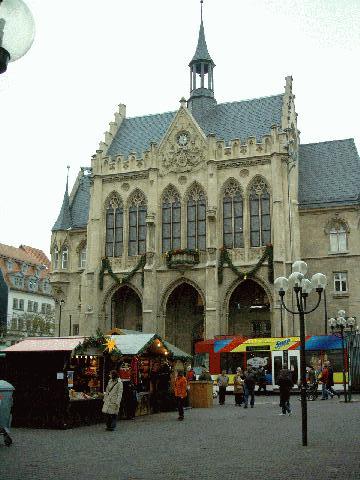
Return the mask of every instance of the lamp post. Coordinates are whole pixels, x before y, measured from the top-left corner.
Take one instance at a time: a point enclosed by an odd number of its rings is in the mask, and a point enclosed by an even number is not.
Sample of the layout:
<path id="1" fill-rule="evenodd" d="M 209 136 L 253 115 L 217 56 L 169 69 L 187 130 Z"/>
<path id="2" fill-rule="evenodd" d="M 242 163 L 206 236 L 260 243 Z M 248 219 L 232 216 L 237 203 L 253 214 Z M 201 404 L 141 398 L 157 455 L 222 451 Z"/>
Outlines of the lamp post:
<path id="1" fill-rule="evenodd" d="M 55 300 L 55 303 L 59 305 L 59 322 L 58 335 L 60 338 L 61 324 L 62 311 L 62 307 L 65 303 L 65 302 L 62 298 L 61 300 Z"/>
<path id="2" fill-rule="evenodd" d="M 27 5 L 21 0 L 0 0 L 0 74 L 6 72 L 8 63 L 16 60 L 22 57 L 29 49 L 33 43 L 35 32 L 35 26 L 33 17 Z"/>
<path id="3" fill-rule="evenodd" d="M 284 277 L 279 277 L 275 279 L 274 284 L 275 289 L 279 294 L 281 305 L 285 310 L 294 315 L 299 315 L 300 331 L 300 365 L 301 387 L 302 430 L 302 445 L 307 447 L 307 407 L 306 384 L 305 340 L 305 315 L 310 313 L 316 310 L 320 303 L 323 290 L 324 291 L 327 281 L 326 276 L 320 272 L 313 275 L 311 281 L 305 278 L 307 271 L 307 264 L 300 260 L 293 263 L 292 268 L 292 272 L 288 278 Z M 284 298 L 285 294 L 289 287 L 292 288 L 296 298 L 296 310 L 292 310 L 285 305 Z M 316 305 L 308 310 L 306 310 L 306 301 L 308 296 L 312 289 L 315 289 L 318 295 L 318 299 Z"/>
<path id="4" fill-rule="evenodd" d="M 346 313 L 345 310 L 339 310 L 336 318 L 333 317 L 329 319 L 329 325 L 331 329 L 333 334 L 336 333 L 340 333 L 342 348 L 343 372 L 343 379 L 344 399 L 347 404 L 348 401 L 347 387 L 346 374 L 345 348 L 344 337 L 344 328 L 350 328 L 351 334 L 356 322 L 355 317 L 346 317 Z M 337 332 L 334 330 L 337 329 Z"/>

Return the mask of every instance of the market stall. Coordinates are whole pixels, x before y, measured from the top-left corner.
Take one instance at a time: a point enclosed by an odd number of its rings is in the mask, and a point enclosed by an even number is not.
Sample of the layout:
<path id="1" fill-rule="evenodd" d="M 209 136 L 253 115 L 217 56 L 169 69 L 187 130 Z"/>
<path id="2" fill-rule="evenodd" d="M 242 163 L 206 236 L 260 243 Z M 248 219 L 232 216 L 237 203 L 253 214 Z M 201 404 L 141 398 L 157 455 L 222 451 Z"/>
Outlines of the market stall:
<path id="1" fill-rule="evenodd" d="M 15 386 L 13 417 L 13 426 L 27 426 L 65 428 L 96 423 L 102 420 L 102 399 L 110 371 L 116 368 L 124 385 L 123 399 L 120 413 L 120 417 L 129 417 L 128 406 L 130 396 L 134 395 L 137 415 L 173 409 L 174 403 L 171 391 L 171 382 L 176 368 L 183 368 L 183 362 L 192 358 L 188 355 L 165 341 L 157 334 L 125 331 L 120 331 L 115 335 L 104 335 L 100 332 L 90 337 L 71 337 L 53 338 L 45 337 L 29 338 L 6 349 L 6 368 L 5 379 Z"/>

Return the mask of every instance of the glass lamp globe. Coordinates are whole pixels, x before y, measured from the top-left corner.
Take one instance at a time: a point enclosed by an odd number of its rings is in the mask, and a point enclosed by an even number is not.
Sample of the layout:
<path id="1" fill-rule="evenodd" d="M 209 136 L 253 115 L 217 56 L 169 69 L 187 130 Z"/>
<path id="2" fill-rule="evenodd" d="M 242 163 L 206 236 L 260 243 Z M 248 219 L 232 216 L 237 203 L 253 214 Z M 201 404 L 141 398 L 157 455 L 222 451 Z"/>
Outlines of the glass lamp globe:
<path id="1" fill-rule="evenodd" d="M 347 325 L 352 328 L 355 325 L 356 321 L 355 317 L 349 317 L 347 320 Z"/>
<path id="2" fill-rule="evenodd" d="M 297 261 L 295 261 L 292 266 L 292 271 L 295 272 L 299 272 L 305 276 L 307 272 L 308 268 L 306 262 L 299 260 Z"/>
<path id="3" fill-rule="evenodd" d="M 342 310 L 342 309 L 338 311 L 338 316 L 341 317 L 345 317 L 346 315 L 346 314 L 345 310 Z"/>
<path id="4" fill-rule="evenodd" d="M 327 283 L 327 279 L 325 275 L 321 273 L 317 273 L 312 276 L 311 282 L 314 289 L 321 288 L 319 289 L 323 289 L 325 288 Z"/>
<path id="5" fill-rule="evenodd" d="M 298 272 L 293 272 L 289 277 L 288 281 L 290 287 L 300 287 L 301 285 L 302 279 L 303 281 L 304 276 L 302 273 Z"/>
<path id="6" fill-rule="evenodd" d="M 333 328 L 336 326 L 336 322 L 335 318 L 331 317 L 333 318 L 330 318 L 328 322 L 330 327 Z"/>
<path id="7" fill-rule="evenodd" d="M 25 3 L 21 0 L 0 0 L 0 74 L 6 71 L 8 62 L 14 61 L 22 57 L 29 49 L 33 43 L 35 32 L 35 24 L 31 12 Z"/>
<path id="8" fill-rule="evenodd" d="M 346 321 L 345 317 L 343 317 L 341 316 L 337 318 L 337 324 L 341 327 L 345 327 L 346 325 Z"/>
<path id="9" fill-rule="evenodd" d="M 302 289 L 302 293 L 307 294 L 309 294 L 313 288 L 312 285 L 311 281 L 307 279 L 303 279 L 301 285 Z"/>
<path id="10" fill-rule="evenodd" d="M 282 292 L 286 292 L 288 288 L 289 284 L 288 279 L 285 277 L 277 277 L 274 282 L 274 286 L 275 290 L 279 293 Z"/>

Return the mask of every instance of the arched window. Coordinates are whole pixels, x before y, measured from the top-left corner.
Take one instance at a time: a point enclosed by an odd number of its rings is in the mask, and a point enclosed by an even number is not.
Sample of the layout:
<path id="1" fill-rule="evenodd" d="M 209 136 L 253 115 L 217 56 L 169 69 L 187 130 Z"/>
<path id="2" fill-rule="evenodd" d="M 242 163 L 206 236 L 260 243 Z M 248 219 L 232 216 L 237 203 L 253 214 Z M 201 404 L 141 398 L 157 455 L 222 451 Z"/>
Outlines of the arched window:
<path id="1" fill-rule="evenodd" d="M 69 253 L 68 248 L 67 246 L 63 246 L 61 254 L 61 268 L 63 269 L 67 269 L 68 267 Z"/>
<path id="2" fill-rule="evenodd" d="M 170 186 L 165 192 L 163 196 L 162 207 L 162 251 L 165 252 L 169 250 L 181 248 L 181 207 L 179 194 L 174 187 Z"/>
<path id="3" fill-rule="evenodd" d="M 244 246 L 243 239 L 243 200 L 239 184 L 233 180 L 230 180 L 225 189 L 223 197 L 223 245 L 227 248 L 240 248 Z"/>
<path id="4" fill-rule="evenodd" d="M 146 220 L 147 208 L 145 196 L 141 191 L 135 191 L 132 197 L 129 206 L 129 246 L 128 248 L 129 256 L 142 255 L 146 250 Z"/>
<path id="5" fill-rule="evenodd" d="M 330 251 L 333 253 L 341 252 L 345 252 L 347 249 L 347 232 L 345 226 L 342 224 L 337 224 L 332 226 L 330 230 Z"/>
<path id="6" fill-rule="evenodd" d="M 123 206 L 120 198 L 114 193 L 109 200 L 106 206 L 106 238 L 105 253 L 107 257 L 118 257 L 122 255 L 123 249 Z M 86 256 L 85 259 L 86 262 Z"/>
<path id="7" fill-rule="evenodd" d="M 270 206 L 270 197 L 266 183 L 259 178 L 253 185 L 250 191 L 250 243 L 252 247 L 256 247 L 264 245 L 271 242 L 271 229 Z"/>
<path id="8" fill-rule="evenodd" d="M 59 250 L 57 246 L 55 246 L 53 252 L 53 270 L 57 270 L 59 265 Z"/>
<path id="9" fill-rule="evenodd" d="M 190 192 L 188 196 L 187 207 L 187 248 L 193 249 L 206 250 L 206 200 L 205 195 L 201 188 L 197 185 L 195 185 Z"/>

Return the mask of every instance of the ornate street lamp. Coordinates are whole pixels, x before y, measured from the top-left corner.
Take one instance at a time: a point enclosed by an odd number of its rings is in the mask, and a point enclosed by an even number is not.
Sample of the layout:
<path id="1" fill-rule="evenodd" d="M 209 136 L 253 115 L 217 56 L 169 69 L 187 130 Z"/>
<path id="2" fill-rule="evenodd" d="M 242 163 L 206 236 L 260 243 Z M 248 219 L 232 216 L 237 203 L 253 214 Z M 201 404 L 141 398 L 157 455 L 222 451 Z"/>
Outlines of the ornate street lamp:
<path id="1" fill-rule="evenodd" d="M 0 0 L 0 74 L 6 71 L 8 63 L 16 60 L 22 57 L 29 49 L 33 43 L 35 32 L 35 26 L 33 17 L 27 5 L 21 0 Z"/>
<path id="2" fill-rule="evenodd" d="M 345 310 L 339 310 L 337 318 L 330 318 L 328 322 L 333 334 L 340 333 L 341 340 L 342 344 L 342 349 L 343 371 L 343 379 L 344 399 L 347 404 L 348 400 L 347 387 L 346 376 L 346 367 L 345 354 L 344 331 L 345 328 L 349 328 L 351 333 L 356 323 L 356 317 L 346 317 L 346 313 Z M 337 332 L 334 330 L 337 329 Z"/>
<path id="3" fill-rule="evenodd" d="M 281 305 L 285 310 L 294 315 L 299 315 L 300 325 L 300 365 L 301 387 L 302 430 L 302 442 L 303 446 L 307 446 L 307 416 L 306 375 L 305 348 L 305 315 L 310 313 L 316 310 L 320 303 L 323 290 L 324 291 L 327 281 L 326 276 L 321 273 L 317 273 L 312 276 L 311 281 L 305 278 L 308 268 L 306 263 L 299 260 L 292 265 L 292 272 L 289 278 L 283 277 L 279 277 L 275 279 L 274 284 L 275 289 L 279 294 Z M 285 294 L 289 287 L 292 288 L 295 294 L 297 309 L 293 311 L 287 307 L 284 301 Z M 312 289 L 315 289 L 318 295 L 318 299 L 316 305 L 308 310 L 306 306 L 307 298 Z"/>
<path id="4" fill-rule="evenodd" d="M 56 298 L 55 303 L 59 305 L 59 320 L 58 335 L 60 338 L 61 325 L 62 311 L 62 307 L 65 303 L 66 302 L 62 299 L 58 300 Z"/>

